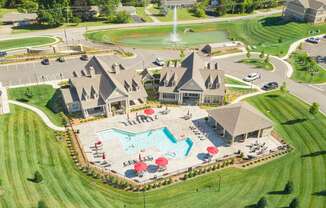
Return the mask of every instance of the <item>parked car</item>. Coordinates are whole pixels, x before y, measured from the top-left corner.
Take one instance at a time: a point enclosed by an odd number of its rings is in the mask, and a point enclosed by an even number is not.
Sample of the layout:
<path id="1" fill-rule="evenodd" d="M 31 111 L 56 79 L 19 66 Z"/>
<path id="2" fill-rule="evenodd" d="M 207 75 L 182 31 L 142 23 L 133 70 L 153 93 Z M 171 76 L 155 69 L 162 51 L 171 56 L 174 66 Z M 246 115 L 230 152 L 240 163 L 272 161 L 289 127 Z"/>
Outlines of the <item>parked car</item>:
<path id="1" fill-rule="evenodd" d="M 245 78 L 243 78 L 244 81 L 249 82 L 256 80 L 261 78 L 261 75 L 260 74 L 255 72 L 256 73 L 252 73 L 248 74 Z"/>
<path id="2" fill-rule="evenodd" d="M 7 52 L 5 51 L 0 51 L 0 57 L 3 57 L 7 55 Z"/>
<path id="3" fill-rule="evenodd" d="M 156 58 L 155 62 L 153 62 L 159 66 L 164 66 L 165 62 L 164 60 L 160 58 Z"/>
<path id="4" fill-rule="evenodd" d="M 322 63 L 325 62 L 326 58 L 326 57 L 321 56 L 317 56 L 316 59 L 317 64 L 318 63 Z"/>
<path id="5" fill-rule="evenodd" d="M 89 58 L 88 57 L 86 54 L 83 55 L 79 58 L 84 61 L 88 61 Z"/>
<path id="6" fill-rule="evenodd" d="M 44 65 L 49 65 L 50 63 L 49 59 L 47 58 L 45 58 L 40 62 Z"/>
<path id="7" fill-rule="evenodd" d="M 312 38 L 308 38 L 307 37 L 306 42 L 315 43 L 313 44 L 318 44 L 320 41 L 320 39 L 318 38 L 310 37 Z"/>
<path id="8" fill-rule="evenodd" d="M 56 60 L 59 62 L 65 62 L 65 58 L 61 56 L 62 57 L 60 57 Z"/>
<path id="9" fill-rule="evenodd" d="M 278 88 L 278 83 L 276 82 L 270 82 L 266 84 L 261 88 L 264 90 L 269 91 L 267 90 L 272 90 Z"/>

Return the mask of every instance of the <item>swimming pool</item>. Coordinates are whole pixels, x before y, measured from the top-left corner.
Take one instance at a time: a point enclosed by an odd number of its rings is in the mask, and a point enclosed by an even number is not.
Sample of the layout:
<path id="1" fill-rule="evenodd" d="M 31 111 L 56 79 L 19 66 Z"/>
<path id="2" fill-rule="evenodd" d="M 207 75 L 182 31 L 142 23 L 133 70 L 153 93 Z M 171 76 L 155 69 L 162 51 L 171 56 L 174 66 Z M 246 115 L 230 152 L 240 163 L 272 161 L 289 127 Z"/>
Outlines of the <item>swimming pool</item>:
<path id="1" fill-rule="evenodd" d="M 142 150 L 148 148 L 153 147 L 157 148 L 161 152 L 168 158 L 174 158 L 181 159 L 188 155 L 193 145 L 192 139 L 188 138 L 181 141 L 177 141 L 173 134 L 165 127 L 161 128 L 147 131 L 138 133 L 133 133 L 116 129 L 110 129 L 99 132 L 97 134 L 101 140 L 105 143 L 107 141 L 114 139 L 119 139 L 124 149 L 127 154 L 133 154 L 138 153 Z"/>

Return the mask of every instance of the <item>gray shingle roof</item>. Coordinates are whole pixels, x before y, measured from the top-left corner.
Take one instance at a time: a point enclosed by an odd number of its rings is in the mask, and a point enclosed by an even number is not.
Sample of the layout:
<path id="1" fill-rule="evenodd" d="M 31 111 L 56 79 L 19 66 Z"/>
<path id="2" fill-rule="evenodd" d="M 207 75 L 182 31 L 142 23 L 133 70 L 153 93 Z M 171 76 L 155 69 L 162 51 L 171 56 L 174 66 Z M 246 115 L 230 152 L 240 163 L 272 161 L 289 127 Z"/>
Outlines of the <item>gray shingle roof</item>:
<path id="1" fill-rule="evenodd" d="M 300 3 L 303 7 L 307 9 L 308 8 L 315 9 L 326 8 L 326 0 L 292 0 L 294 1 L 289 1 L 289 3 L 296 3 L 296 2 Z"/>
<path id="2" fill-rule="evenodd" d="M 96 107 L 100 105 L 104 105 L 106 101 L 111 99 L 118 98 L 122 98 L 137 99 L 147 97 L 147 94 L 141 82 L 141 78 L 140 77 L 135 70 L 119 70 L 117 69 L 113 70 L 114 63 L 110 66 L 104 62 L 99 58 L 94 56 L 86 65 L 84 71 L 85 75 L 80 77 L 71 78 L 70 80 L 71 86 L 69 91 L 65 90 L 62 90 L 66 104 L 69 101 L 75 100 L 76 98 L 72 98 L 74 93 L 77 96 L 77 100 L 80 102 L 83 109 L 92 108 Z M 126 87 L 130 85 L 130 88 Z M 70 92 L 70 96 L 68 95 Z"/>
<path id="3" fill-rule="evenodd" d="M 232 104 L 215 108 L 217 109 L 208 110 L 208 114 L 228 132 L 232 135 L 235 136 L 246 133 L 261 129 L 268 128 L 272 127 L 272 121 L 268 119 L 265 115 L 258 111 L 252 106 L 247 103 L 242 102 L 240 103 Z"/>
<path id="4" fill-rule="evenodd" d="M 181 90 L 194 91 L 201 91 L 205 94 L 210 95 L 224 95 L 225 91 L 224 84 L 224 71 L 213 68 L 214 64 L 210 63 L 212 67 L 208 68 L 205 60 L 196 53 L 192 53 L 181 62 L 181 67 L 169 67 L 161 69 L 161 73 L 160 82 L 159 92 L 166 93 L 175 93 Z"/>

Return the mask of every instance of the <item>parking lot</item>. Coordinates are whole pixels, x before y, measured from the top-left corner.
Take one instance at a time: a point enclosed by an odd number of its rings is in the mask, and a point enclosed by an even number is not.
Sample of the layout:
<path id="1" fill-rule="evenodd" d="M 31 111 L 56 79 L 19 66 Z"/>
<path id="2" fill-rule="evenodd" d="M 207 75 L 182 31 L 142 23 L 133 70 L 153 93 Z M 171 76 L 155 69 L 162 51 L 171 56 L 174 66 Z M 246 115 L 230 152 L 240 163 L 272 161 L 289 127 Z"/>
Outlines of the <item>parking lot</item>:
<path id="1" fill-rule="evenodd" d="M 324 57 L 322 58 L 324 59 L 319 61 L 320 66 L 322 66 L 325 70 L 326 68 L 326 38 L 321 38 L 320 42 L 317 44 L 305 42 L 303 45 L 303 49 L 308 53 L 310 57 L 315 57 L 320 56 Z"/>

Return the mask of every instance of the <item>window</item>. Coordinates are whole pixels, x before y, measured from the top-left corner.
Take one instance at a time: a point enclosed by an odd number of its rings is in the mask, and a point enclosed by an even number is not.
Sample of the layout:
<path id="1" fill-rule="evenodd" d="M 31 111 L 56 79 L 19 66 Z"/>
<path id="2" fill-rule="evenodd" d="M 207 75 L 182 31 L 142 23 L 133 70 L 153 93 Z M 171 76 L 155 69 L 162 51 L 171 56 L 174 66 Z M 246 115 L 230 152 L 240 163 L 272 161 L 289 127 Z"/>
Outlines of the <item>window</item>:
<path id="1" fill-rule="evenodd" d="M 175 94 L 167 93 L 163 93 L 163 99 L 170 99 L 175 100 Z"/>

